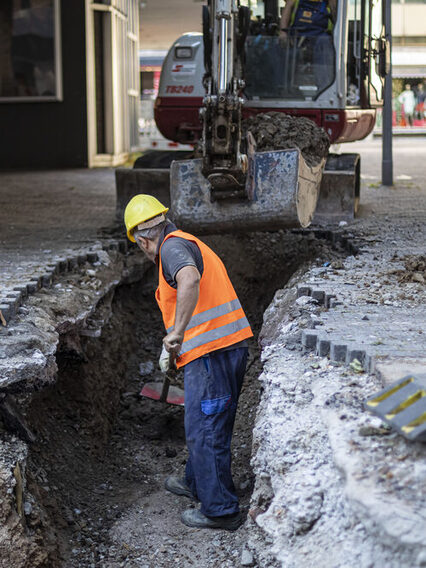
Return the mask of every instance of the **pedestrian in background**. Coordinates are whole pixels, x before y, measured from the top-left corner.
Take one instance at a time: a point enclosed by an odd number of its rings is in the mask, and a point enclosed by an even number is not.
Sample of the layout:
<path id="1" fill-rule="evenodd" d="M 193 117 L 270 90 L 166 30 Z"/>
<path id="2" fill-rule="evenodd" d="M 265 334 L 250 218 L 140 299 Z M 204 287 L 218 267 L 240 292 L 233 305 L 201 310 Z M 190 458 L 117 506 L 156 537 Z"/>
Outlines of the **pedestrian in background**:
<path id="1" fill-rule="evenodd" d="M 402 103 L 403 107 L 404 115 L 406 119 L 410 126 L 413 126 L 413 121 L 414 113 L 416 105 L 416 100 L 415 95 L 412 89 L 410 84 L 405 84 L 405 90 L 399 95 L 398 99 L 400 103 Z"/>
<path id="2" fill-rule="evenodd" d="M 423 120 L 426 116 L 424 105 L 426 97 L 426 93 L 423 86 L 423 83 L 419 83 L 417 86 L 417 91 L 416 95 L 417 97 L 417 101 L 418 119 Z"/>
<path id="3" fill-rule="evenodd" d="M 156 292 L 156 298 L 167 331 L 162 343 L 166 351 L 176 353 L 176 366 L 184 369 L 185 395 L 185 432 L 189 455 L 184 479 L 171 476 L 165 482 L 166 489 L 175 494 L 197 499 L 202 503 L 200 509 L 189 509 L 183 512 L 181 519 L 184 524 L 191 527 L 236 530 L 243 522 L 231 474 L 231 441 L 238 400 L 244 377 L 248 352 L 246 340 L 253 335 L 249 324 L 222 261 L 207 245 L 194 236 L 179 230 L 164 217 L 168 210 L 152 195 L 139 194 L 128 203 L 124 215 L 128 238 L 137 244 L 149 259 L 157 264 L 159 283 Z"/>

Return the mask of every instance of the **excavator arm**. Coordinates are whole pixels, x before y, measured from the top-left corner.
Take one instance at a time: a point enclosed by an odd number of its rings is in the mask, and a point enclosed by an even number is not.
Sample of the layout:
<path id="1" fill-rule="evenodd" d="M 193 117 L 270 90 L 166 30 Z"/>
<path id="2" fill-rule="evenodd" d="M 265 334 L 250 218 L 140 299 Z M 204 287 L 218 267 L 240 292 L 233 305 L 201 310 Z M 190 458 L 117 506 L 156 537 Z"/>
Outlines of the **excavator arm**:
<path id="1" fill-rule="evenodd" d="M 236 0 L 211 0 L 204 15 L 204 34 L 211 42 L 210 52 L 212 61 L 207 63 L 204 84 L 206 92 L 200 112 L 203 127 L 201 145 L 203 158 L 202 172 L 211 184 L 212 199 L 225 199 L 239 195 L 244 195 L 248 161 L 246 155 L 241 153 L 241 120 L 243 100 L 239 94 L 244 87 L 242 76 L 242 50 L 241 33 L 239 29 L 240 11 L 248 8 L 237 6 Z"/>

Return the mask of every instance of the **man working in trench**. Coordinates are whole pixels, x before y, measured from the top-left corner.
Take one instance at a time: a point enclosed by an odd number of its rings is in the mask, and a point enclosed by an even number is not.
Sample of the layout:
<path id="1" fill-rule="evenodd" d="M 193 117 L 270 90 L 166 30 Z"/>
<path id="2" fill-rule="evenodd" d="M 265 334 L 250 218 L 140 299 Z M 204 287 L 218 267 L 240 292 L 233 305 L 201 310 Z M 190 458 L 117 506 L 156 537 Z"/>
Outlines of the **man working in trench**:
<path id="1" fill-rule="evenodd" d="M 188 509 L 182 513 L 182 522 L 189 527 L 235 530 L 242 524 L 242 518 L 231 474 L 231 440 L 237 404 L 245 372 L 248 351 L 246 340 L 253 335 L 240 303 L 221 260 L 208 246 L 194 236 L 179 230 L 164 217 L 168 210 L 154 196 L 139 194 L 128 203 L 124 217 L 128 238 L 137 244 L 149 259 L 158 265 L 159 277 L 156 299 L 162 314 L 167 334 L 162 341 L 165 351 L 176 353 L 176 367 L 184 367 L 185 397 L 185 432 L 189 455 L 184 479 L 171 476 L 165 482 L 166 489 L 175 494 L 197 499 L 202 503 L 200 509 Z"/>

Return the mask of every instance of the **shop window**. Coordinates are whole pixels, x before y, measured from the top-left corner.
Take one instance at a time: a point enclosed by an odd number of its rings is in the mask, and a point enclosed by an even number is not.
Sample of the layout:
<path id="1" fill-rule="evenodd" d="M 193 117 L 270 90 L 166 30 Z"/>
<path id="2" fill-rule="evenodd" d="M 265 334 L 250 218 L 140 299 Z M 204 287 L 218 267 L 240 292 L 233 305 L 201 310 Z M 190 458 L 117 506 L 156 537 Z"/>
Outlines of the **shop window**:
<path id="1" fill-rule="evenodd" d="M 152 71 L 145 71 L 141 72 L 141 91 L 143 95 L 150 95 L 154 94 L 154 72 Z"/>
<path id="2" fill-rule="evenodd" d="M 1 0 L 0 5 L 0 102 L 60 100 L 62 96 L 60 75 L 59 0 Z"/>

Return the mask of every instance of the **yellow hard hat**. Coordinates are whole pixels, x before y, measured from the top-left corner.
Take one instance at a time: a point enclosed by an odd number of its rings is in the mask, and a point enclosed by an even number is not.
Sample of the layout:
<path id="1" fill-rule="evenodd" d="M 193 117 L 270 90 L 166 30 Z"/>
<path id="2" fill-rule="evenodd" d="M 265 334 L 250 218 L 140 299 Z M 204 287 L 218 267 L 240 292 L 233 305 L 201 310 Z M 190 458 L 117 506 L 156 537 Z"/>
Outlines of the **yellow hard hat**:
<path id="1" fill-rule="evenodd" d="M 136 226 L 149 220 L 159 215 L 166 213 L 169 209 L 164 206 L 161 202 L 151 195 L 145 194 L 138 194 L 130 200 L 126 207 L 124 215 L 124 220 L 126 227 L 128 237 L 130 241 L 135 242 L 135 240 L 131 233 L 131 232 Z"/>

